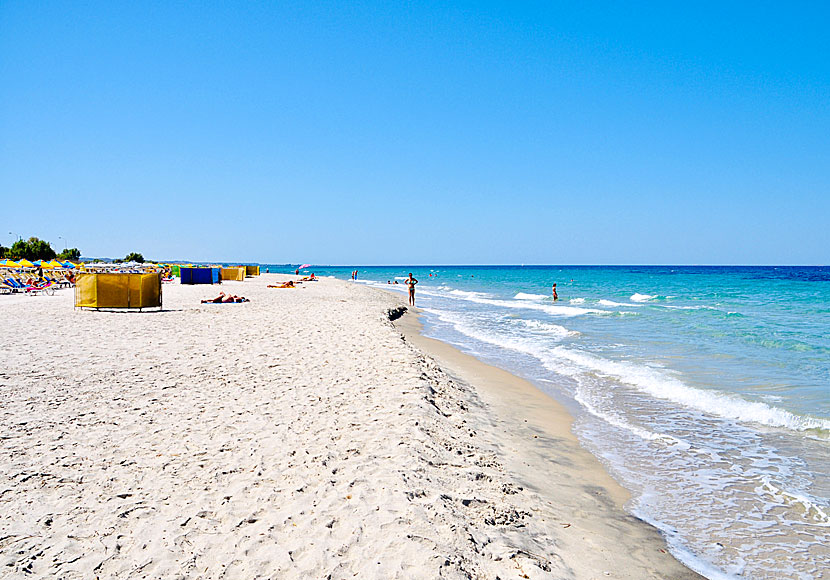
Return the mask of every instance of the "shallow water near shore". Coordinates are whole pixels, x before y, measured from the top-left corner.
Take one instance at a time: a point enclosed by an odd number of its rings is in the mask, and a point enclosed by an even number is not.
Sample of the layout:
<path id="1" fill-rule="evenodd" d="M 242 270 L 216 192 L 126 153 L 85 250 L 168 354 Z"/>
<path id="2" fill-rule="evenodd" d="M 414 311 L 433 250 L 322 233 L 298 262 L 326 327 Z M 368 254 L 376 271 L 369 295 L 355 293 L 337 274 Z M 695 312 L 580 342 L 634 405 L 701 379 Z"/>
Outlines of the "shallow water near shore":
<path id="1" fill-rule="evenodd" d="M 574 429 L 581 441 L 633 495 L 629 510 L 663 531 L 675 556 L 710 578 L 824 578 L 830 553 L 830 365 L 830 267 L 442 267 L 359 267 L 358 281 L 404 293 L 402 282 L 410 270 L 418 280 L 418 305 L 424 313 L 425 332 L 529 380 L 568 406 L 576 418 Z M 347 278 L 353 268 L 314 268 L 315 274 Z M 556 282 L 560 300 L 551 300 L 551 283 Z"/>

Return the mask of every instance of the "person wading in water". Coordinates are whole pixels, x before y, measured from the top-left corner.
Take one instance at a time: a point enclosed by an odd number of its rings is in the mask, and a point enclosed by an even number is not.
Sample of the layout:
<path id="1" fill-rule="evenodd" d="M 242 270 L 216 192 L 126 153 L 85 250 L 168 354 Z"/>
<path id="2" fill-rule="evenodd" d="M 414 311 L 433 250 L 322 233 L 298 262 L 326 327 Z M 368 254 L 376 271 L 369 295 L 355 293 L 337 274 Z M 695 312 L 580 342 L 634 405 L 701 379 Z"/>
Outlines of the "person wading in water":
<path id="1" fill-rule="evenodd" d="M 415 304 L 415 286 L 418 282 L 418 280 L 413 278 L 411 271 L 409 277 L 405 282 L 409 288 L 409 304 L 413 307 Z"/>

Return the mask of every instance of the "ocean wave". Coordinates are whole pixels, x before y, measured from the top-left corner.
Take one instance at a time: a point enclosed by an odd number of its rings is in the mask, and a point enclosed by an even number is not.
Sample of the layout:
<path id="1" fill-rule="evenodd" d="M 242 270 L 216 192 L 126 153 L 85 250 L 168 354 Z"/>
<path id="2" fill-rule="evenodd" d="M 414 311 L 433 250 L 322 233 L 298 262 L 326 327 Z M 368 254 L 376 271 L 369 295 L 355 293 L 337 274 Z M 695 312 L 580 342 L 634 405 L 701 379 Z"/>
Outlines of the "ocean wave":
<path id="1" fill-rule="evenodd" d="M 598 301 L 599 305 L 614 307 L 639 307 L 639 304 L 630 304 L 620 303 L 604 299 Z"/>
<path id="2" fill-rule="evenodd" d="M 548 295 L 527 293 L 519 292 L 514 297 L 514 299 L 519 300 L 543 300 L 548 298 Z"/>
<path id="3" fill-rule="evenodd" d="M 571 337 L 580 335 L 581 334 L 577 331 L 570 330 L 562 326 L 532 319 L 528 320 L 524 319 L 518 319 L 518 322 L 524 326 L 534 331 L 561 337 Z"/>
<path id="4" fill-rule="evenodd" d="M 499 347 L 513 350 L 534 356 L 549 370 L 578 380 L 583 373 L 589 372 L 602 378 L 619 381 L 653 397 L 671 401 L 710 415 L 743 423 L 754 423 L 808 433 L 822 439 L 830 438 L 830 420 L 795 414 L 781 408 L 759 401 L 749 401 L 738 396 L 689 386 L 666 371 L 641 364 L 611 360 L 562 346 L 549 347 L 530 337 L 520 337 L 503 335 L 477 328 L 464 318 L 444 312 L 439 317 L 453 324 L 456 330 L 470 337 Z"/>
<path id="5" fill-rule="evenodd" d="M 653 300 L 659 297 L 656 295 L 651 295 L 638 293 L 634 293 L 630 298 L 631 301 L 636 302 L 645 302 Z"/>
<path id="6" fill-rule="evenodd" d="M 579 298 L 574 298 L 570 299 L 570 303 L 573 304 L 581 304 L 585 303 L 585 298 L 577 297 Z"/>
<path id="7" fill-rule="evenodd" d="M 719 310 L 716 308 L 711 306 L 705 305 L 683 306 L 679 305 L 657 304 L 656 306 L 668 309 L 685 310 Z"/>
<path id="8" fill-rule="evenodd" d="M 754 423 L 798 431 L 815 433 L 819 436 L 830 435 L 830 420 L 795 414 L 783 409 L 758 401 L 749 401 L 734 395 L 705 390 L 689 386 L 664 372 L 644 365 L 618 361 L 613 361 L 562 347 L 553 348 L 553 354 L 585 369 L 605 377 L 620 381 L 652 396 L 677 403 L 712 415 L 745 423 Z"/>
<path id="9" fill-rule="evenodd" d="M 457 298 L 471 302 L 504 308 L 510 308 L 527 309 L 543 311 L 552 315 L 564 317 L 570 317 L 591 314 L 608 315 L 609 311 L 604 310 L 552 304 L 544 304 L 529 300 L 503 300 L 485 297 L 489 295 L 478 293 L 455 290 L 445 294 L 445 296 Z"/>
<path id="10" fill-rule="evenodd" d="M 448 292 L 448 294 L 462 298 L 470 299 L 481 298 L 491 296 L 485 293 L 479 292 L 469 291 L 465 291 L 457 289 L 453 289 Z"/>

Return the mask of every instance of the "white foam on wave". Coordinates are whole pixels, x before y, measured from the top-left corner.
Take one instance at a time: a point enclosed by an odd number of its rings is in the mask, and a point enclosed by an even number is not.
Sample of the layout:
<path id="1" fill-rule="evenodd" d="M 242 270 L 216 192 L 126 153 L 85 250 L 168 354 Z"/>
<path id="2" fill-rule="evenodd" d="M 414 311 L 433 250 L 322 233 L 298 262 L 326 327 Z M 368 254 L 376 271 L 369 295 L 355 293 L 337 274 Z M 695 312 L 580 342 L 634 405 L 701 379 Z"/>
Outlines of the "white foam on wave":
<path id="1" fill-rule="evenodd" d="M 524 326 L 534 331 L 561 337 L 573 337 L 581 334 L 577 331 L 570 330 L 562 326 L 532 319 L 528 320 L 519 319 L 519 322 Z"/>
<path id="2" fill-rule="evenodd" d="M 690 387 L 666 372 L 640 364 L 609 360 L 585 353 L 558 347 L 554 350 L 556 355 L 585 369 L 634 387 L 652 396 L 677 403 L 716 416 L 743 422 L 749 422 L 801 431 L 817 429 L 830 431 L 830 420 L 798 415 L 777 407 L 761 402 L 748 401 L 737 396 Z"/>
<path id="3" fill-rule="evenodd" d="M 559 317 L 570 317 L 591 314 L 607 315 L 612 313 L 606 310 L 574 307 L 561 304 L 543 303 L 541 300 L 549 297 L 539 294 L 517 294 L 514 300 L 506 300 L 495 298 L 486 293 L 453 289 L 447 286 L 439 286 L 423 293 L 430 296 L 436 296 L 461 300 L 503 308 L 539 310 Z M 520 298 L 520 296 L 528 296 L 533 298 Z M 444 290 L 440 292 L 435 292 L 438 289 Z"/>
<path id="4" fill-rule="evenodd" d="M 454 290 L 445 295 L 476 303 L 505 308 L 539 310 L 555 316 L 568 317 L 578 316 L 588 314 L 609 314 L 609 311 L 597 309 L 584 308 L 553 304 L 545 304 L 529 300 L 503 300 L 485 297 L 485 295 L 479 293 Z"/>
<path id="5" fill-rule="evenodd" d="M 527 293 L 519 292 L 514 297 L 514 299 L 519 300 L 543 300 L 548 298 L 548 295 Z"/>
<path id="6" fill-rule="evenodd" d="M 634 293 L 630 298 L 631 301 L 636 302 L 645 302 L 653 300 L 658 297 L 655 295 L 651 295 L 638 293 Z"/>
<path id="7" fill-rule="evenodd" d="M 803 518 L 812 524 L 822 527 L 830 528 L 830 515 L 828 515 L 826 506 L 819 505 L 815 498 L 811 498 L 804 494 L 785 490 L 774 484 L 768 476 L 764 476 L 762 484 L 755 491 L 760 495 L 766 495 L 772 498 L 773 502 L 778 505 L 787 505 L 798 504 Z"/>
<path id="8" fill-rule="evenodd" d="M 437 316 L 441 321 L 451 324 L 456 331 L 476 340 L 502 348 L 511 350 L 535 357 L 547 368 L 562 375 L 578 378 L 583 372 L 572 365 L 563 365 L 562 360 L 554 356 L 555 350 L 545 347 L 537 338 L 496 334 L 479 328 L 470 320 L 458 313 L 435 309 L 425 309 L 424 311 Z M 653 441 L 662 440 L 669 445 L 687 445 L 673 436 L 652 432 L 632 424 L 617 414 L 604 412 L 591 403 L 589 399 L 582 393 L 576 392 L 574 397 L 588 412 L 617 427 L 628 431 L 645 440 Z M 522 321 L 526 325 L 532 327 L 534 322 L 538 324 L 545 324 L 538 321 Z"/>
<path id="9" fill-rule="evenodd" d="M 668 309 L 685 310 L 719 310 L 716 308 L 711 306 L 705 305 L 683 306 L 679 305 L 657 304 L 656 306 Z"/>
<path id="10" fill-rule="evenodd" d="M 574 298 L 570 299 L 570 303 L 573 304 L 581 304 L 585 303 L 585 298 L 577 297 L 579 298 Z"/>
<path id="11" fill-rule="evenodd" d="M 485 293 L 472 291 L 467 291 L 456 289 L 452 289 L 447 293 L 453 296 L 459 297 L 463 299 L 470 299 L 483 298 L 491 295 Z"/>
<path id="12" fill-rule="evenodd" d="M 604 299 L 598 301 L 599 305 L 614 307 L 639 307 L 639 304 L 630 304 L 620 303 Z"/>
<path id="13" fill-rule="evenodd" d="M 738 580 L 742 574 L 742 568 L 740 564 L 727 571 L 722 570 L 691 551 L 685 544 L 675 529 L 650 516 L 636 505 L 632 512 L 643 520 L 661 531 L 665 538 L 671 554 L 688 568 L 710 580 Z"/>

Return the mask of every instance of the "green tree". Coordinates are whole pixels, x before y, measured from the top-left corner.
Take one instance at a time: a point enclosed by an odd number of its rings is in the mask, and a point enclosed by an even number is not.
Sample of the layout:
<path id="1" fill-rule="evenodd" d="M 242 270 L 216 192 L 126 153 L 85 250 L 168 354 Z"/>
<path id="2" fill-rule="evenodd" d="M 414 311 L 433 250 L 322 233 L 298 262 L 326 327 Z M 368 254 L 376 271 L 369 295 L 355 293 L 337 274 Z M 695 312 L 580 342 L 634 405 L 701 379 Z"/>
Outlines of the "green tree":
<path id="1" fill-rule="evenodd" d="M 65 249 L 58 254 L 57 258 L 62 261 L 68 260 L 73 261 L 77 261 L 80 259 L 81 253 L 78 248 L 71 248 L 69 249 Z"/>
<path id="2" fill-rule="evenodd" d="M 145 260 L 142 254 L 135 252 L 131 252 L 125 257 L 124 261 L 128 262 L 132 261 L 140 263 L 143 263 Z"/>
<path id="3" fill-rule="evenodd" d="M 30 261 L 41 259 L 50 260 L 56 258 L 56 253 L 49 243 L 36 237 L 31 237 L 27 240 L 19 240 L 12 245 L 9 252 L 14 259 L 26 259 Z"/>
<path id="4" fill-rule="evenodd" d="M 2 259 L 10 257 L 10 248 L 0 245 L 0 259 Z"/>

